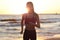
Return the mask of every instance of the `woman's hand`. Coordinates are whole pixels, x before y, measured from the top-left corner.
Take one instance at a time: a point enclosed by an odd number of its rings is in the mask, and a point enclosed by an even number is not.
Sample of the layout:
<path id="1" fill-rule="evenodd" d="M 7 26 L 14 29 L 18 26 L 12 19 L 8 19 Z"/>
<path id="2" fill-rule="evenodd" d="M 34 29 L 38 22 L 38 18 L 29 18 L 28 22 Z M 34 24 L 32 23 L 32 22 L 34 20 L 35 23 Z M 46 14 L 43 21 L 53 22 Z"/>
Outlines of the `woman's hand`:
<path id="1" fill-rule="evenodd" d="M 20 34 L 23 34 L 23 31 L 21 31 Z"/>
<path id="2" fill-rule="evenodd" d="M 40 28 L 40 25 L 36 25 L 36 27 Z"/>

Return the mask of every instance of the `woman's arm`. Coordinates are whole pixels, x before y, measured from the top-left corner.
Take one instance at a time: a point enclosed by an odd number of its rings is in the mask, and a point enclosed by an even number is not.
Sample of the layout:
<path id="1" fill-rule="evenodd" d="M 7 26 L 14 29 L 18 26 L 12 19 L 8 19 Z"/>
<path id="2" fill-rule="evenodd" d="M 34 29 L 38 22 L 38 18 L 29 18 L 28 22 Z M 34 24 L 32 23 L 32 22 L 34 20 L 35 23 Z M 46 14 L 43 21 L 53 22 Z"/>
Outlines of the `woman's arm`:
<path id="1" fill-rule="evenodd" d="M 23 25 L 24 19 L 24 15 L 22 16 L 21 25 L 21 35 L 23 32 Z"/>
<path id="2" fill-rule="evenodd" d="M 40 16 L 36 15 L 36 21 L 37 25 L 36 25 L 39 29 L 40 27 L 40 22 L 39 17 Z"/>

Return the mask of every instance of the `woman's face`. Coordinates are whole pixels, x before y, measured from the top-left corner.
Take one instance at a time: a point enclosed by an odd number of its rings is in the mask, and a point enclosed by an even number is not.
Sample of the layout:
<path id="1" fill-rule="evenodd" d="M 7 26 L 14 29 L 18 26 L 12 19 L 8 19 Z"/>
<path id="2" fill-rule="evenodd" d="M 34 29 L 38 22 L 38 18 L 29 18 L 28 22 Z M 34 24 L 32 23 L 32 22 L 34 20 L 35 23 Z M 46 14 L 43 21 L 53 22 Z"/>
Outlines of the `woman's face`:
<path id="1" fill-rule="evenodd" d="M 32 11 L 33 10 L 33 6 L 31 4 L 27 4 L 27 7 L 28 11 Z"/>

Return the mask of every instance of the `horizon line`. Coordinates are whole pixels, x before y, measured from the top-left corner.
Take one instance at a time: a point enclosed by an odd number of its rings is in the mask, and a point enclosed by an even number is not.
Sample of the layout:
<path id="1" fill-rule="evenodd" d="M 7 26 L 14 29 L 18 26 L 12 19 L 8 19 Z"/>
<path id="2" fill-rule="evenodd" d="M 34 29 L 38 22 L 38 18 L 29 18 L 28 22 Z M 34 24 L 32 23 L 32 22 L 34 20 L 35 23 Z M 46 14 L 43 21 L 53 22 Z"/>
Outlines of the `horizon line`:
<path id="1" fill-rule="evenodd" d="M 60 13 L 39 13 L 41 14 L 37 13 L 39 15 L 60 15 Z M 24 15 L 22 14 L 0 14 L 1 15 Z"/>

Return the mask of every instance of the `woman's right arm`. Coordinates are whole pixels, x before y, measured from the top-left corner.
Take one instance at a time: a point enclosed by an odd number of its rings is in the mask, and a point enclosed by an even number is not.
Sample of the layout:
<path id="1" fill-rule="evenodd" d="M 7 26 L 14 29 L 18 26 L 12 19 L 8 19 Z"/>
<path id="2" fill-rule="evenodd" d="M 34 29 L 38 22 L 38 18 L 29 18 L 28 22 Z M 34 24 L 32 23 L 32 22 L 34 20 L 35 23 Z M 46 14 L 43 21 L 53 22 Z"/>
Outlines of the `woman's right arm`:
<path id="1" fill-rule="evenodd" d="M 24 19 L 24 15 L 22 16 L 21 25 L 21 35 L 23 32 L 23 25 Z"/>

